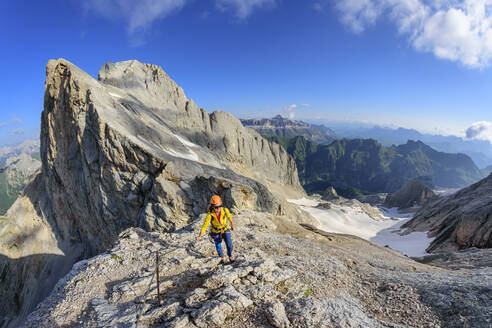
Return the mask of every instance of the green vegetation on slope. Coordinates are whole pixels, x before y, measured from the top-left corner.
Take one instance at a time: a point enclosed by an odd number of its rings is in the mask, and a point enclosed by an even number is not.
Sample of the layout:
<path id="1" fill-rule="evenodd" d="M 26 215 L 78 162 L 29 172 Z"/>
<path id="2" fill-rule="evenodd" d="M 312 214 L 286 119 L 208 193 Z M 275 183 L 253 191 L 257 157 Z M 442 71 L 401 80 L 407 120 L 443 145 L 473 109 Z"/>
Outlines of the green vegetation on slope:
<path id="1" fill-rule="evenodd" d="M 300 182 L 308 192 L 321 192 L 329 186 L 334 186 L 339 193 L 347 197 L 353 197 L 361 193 L 376 192 L 393 192 L 397 190 L 408 180 L 418 178 L 428 185 L 434 185 L 440 187 L 463 187 L 475 182 L 483 177 L 482 173 L 468 156 L 461 154 L 449 154 L 436 151 L 419 141 L 409 141 L 403 145 L 387 147 L 372 139 L 347 139 L 337 140 L 328 145 L 318 145 L 301 137 L 286 139 L 278 137 L 266 137 L 280 144 L 294 157 L 297 164 Z"/>

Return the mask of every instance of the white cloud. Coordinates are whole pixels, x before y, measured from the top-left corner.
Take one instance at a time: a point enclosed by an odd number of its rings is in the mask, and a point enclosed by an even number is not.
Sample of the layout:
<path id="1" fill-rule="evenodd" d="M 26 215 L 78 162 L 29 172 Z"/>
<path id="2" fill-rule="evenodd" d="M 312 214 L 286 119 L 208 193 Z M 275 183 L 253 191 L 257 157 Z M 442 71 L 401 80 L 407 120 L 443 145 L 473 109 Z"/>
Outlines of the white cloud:
<path id="1" fill-rule="evenodd" d="M 298 107 L 297 104 L 290 104 L 292 105 L 285 106 L 283 109 L 284 113 L 287 115 L 289 119 L 294 119 L 295 115 L 295 111 L 294 110 Z"/>
<path id="2" fill-rule="evenodd" d="M 472 139 L 488 140 L 492 143 L 492 122 L 482 121 L 474 123 L 466 130 L 466 137 Z"/>
<path id="3" fill-rule="evenodd" d="M 24 134 L 24 129 L 20 128 L 17 129 L 9 130 L 9 134 L 12 135 L 20 135 Z"/>
<path id="4" fill-rule="evenodd" d="M 237 18 L 241 20 L 246 18 L 252 14 L 255 9 L 266 8 L 270 8 L 276 6 L 277 0 L 216 0 L 216 6 L 219 10 L 224 12 L 228 11 L 232 11 Z"/>
<path id="5" fill-rule="evenodd" d="M 9 124 L 6 122 L 0 122 L 0 128 L 5 127 Z"/>
<path id="6" fill-rule="evenodd" d="M 85 0 L 82 4 L 86 12 L 92 12 L 111 20 L 123 20 L 127 24 L 126 29 L 132 43 L 137 46 L 144 43 L 144 36 L 151 26 L 153 22 L 164 18 L 170 14 L 182 8 L 188 0 L 140 0 L 136 1 L 132 0 Z"/>
<path id="7" fill-rule="evenodd" d="M 492 0 L 440 0 L 436 1 L 424 0 L 336 0 L 336 9 L 340 13 L 341 21 L 352 29 L 355 33 L 360 33 L 377 23 L 378 19 L 387 18 L 395 24 L 399 33 L 407 37 L 414 48 L 419 51 L 433 53 L 436 57 L 459 62 L 468 67 L 475 68 L 483 68 L 489 65 L 492 58 Z"/>
<path id="8" fill-rule="evenodd" d="M 14 117 L 13 122 L 20 125 L 23 125 L 23 121 L 19 118 L 15 118 Z"/>
<path id="9" fill-rule="evenodd" d="M 302 107 L 310 107 L 310 104 L 301 104 Z"/>

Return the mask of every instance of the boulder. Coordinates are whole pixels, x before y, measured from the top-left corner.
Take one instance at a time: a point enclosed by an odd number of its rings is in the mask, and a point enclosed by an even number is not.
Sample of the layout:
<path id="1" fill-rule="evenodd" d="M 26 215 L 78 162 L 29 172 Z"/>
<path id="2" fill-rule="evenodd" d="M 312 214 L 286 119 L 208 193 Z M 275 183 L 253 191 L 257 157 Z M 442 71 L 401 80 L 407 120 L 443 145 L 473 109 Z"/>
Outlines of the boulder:
<path id="1" fill-rule="evenodd" d="M 418 180 L 414 179 L 408 181 L 403 187 L 394 193 L 388 195 L 385 200 L 383 205 L 388 208 L 396 207 L 399 209 L 406 209 L 418 206 L 421 206 L 432 200 L 436 198 L 436 194 L 422 183 Z"/>
<path id="2" fill-rule="evenodd" d="M 278 301 L 273 303 L 267 308 L 266 313 L 266 317 L 269 323 L 273 326 L 277 328 L 286 328 L 290 327 L 290 323 L 286 313 L 284 305 L 280 302 L 279 303 Z"/>
<path id="3" fill-rule="evenodd" d="M 340 197 L 333 186 L 329 186 L 324 192 L 322 196 L 323 199 L 328 201 L 335 200 L 339 199 Z"/>

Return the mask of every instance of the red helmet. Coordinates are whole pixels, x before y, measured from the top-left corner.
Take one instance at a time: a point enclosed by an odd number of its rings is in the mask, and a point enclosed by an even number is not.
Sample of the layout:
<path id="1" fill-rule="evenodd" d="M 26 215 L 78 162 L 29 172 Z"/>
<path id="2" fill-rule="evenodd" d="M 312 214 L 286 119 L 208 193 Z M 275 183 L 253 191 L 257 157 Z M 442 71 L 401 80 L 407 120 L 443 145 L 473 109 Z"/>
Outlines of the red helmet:
<path id="1" fill-rule="evenodd" d="M 220 197 L 221 196 L 215 195 L 211 197 L 210 204 L 213 206 L 222 206 L 222 201 Z"/>

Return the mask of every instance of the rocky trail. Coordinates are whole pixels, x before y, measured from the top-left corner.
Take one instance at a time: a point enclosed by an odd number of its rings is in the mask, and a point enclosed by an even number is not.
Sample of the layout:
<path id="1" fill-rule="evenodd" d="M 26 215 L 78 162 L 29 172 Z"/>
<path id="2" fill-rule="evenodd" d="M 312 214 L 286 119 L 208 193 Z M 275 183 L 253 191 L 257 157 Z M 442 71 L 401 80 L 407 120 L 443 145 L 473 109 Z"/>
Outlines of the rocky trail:
<path id="1" fill-rule="evenodd" d="M 491 324 L 492 274 L 488 269 L 452 271 L 418 263 L 396 252 L 355 237 L 305 229 L 293 222 L 282 222 L 283 218 L 245 210 L 235 216 L 238 228 L 233 232 L 236 260 L 232 264 L 219 265 L 213 244 L 205 238 L 194 241 L 202 221 L 199 220 L 175 233 L 146 232 L 135 227 L 122 232 L 115 246 L 108 252 L 76 264 L 70 273 L 57 284 L 53 292 L 28 318 L 25 327 L 275 327 L 485 327 Z M 160 286 L 162 305 L 158 306 L 155 267 L 157 250 L 160 255 Z"/>

